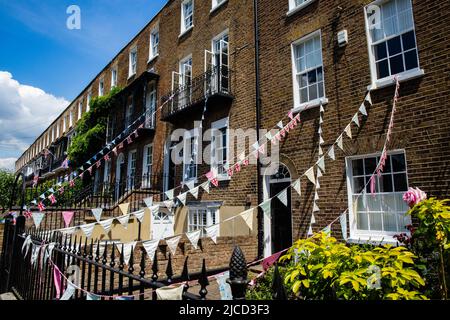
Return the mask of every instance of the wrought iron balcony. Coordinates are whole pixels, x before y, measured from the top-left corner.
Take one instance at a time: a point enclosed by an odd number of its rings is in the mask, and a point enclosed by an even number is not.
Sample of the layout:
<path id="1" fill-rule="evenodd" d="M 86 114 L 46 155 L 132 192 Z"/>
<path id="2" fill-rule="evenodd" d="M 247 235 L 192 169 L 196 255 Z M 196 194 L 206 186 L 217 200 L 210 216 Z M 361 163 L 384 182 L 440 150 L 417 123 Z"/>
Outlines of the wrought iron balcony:
<path id="1" fill-rule="evenodd" d="M 188 84 L 180 86 L 171 92 L 162 97 L 161 104 L 163 105 L 161 119 L 164 121 L 170 121 L 175 117 L 187 111 L 192 111 L 197 108 L 202 106 L 207 98 L 209 103 L 220 100 L 225 101 L 231 101 L 233 98 L 231 84 L 231 79 L 232 71 L 227 67 L 222 66 L 220 67 L 215 67 L 201 75 L 191 80 Z"/>

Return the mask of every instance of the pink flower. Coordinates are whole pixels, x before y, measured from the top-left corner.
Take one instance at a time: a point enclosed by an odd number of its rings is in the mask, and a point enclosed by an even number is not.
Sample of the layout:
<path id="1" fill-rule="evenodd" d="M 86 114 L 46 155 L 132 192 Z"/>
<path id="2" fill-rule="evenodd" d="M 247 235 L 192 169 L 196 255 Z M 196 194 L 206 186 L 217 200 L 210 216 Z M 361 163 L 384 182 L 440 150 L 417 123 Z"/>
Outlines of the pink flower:
<path id="1" fill-rule="evenodd" d="M 426 199 L 427 199 L 427 197 L 426 193 L 418 188 L 409 188 L 407 192 L 403 195 L 403 199 L 411 208 L 415 205 Z"/>

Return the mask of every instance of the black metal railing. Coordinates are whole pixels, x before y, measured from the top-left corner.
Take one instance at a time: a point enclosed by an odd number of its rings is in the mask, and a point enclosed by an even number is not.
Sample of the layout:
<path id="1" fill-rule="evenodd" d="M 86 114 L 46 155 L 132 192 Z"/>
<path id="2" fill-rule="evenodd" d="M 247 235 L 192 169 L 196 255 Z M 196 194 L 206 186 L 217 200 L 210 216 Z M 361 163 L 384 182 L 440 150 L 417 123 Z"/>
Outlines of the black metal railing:
<path id="1" fill-rule="evenodd" d="M 202 102 L 207 98 L 212 96 L 219 95 L 230 97 L 232 96 L 231 79 L 232 72 L 228 67 L 222 66 L 218 66 L 193 79 L 188 83 L 178 87 L 161 98 L 161 104 L 163 105 L 161 119 L 166 119 L 177 113 L 197 104 Z"/>

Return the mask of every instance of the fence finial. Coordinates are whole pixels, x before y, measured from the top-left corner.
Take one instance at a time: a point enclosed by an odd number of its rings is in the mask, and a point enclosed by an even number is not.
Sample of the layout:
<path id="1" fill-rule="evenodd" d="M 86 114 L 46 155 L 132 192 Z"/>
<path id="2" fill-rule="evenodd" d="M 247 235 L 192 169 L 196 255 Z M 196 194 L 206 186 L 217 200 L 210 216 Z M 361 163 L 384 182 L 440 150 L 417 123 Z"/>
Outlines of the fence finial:
<path id="1" fill-rule="evenodd" d="M 234 300 L 245 300 L 245 296 L 247 288 L 249 282 L 247 278 L 248 273 L 246 260 L 244 255 L 240 247 L 236 246 L 233 251 L 232 256 L 230 262 L 230 277 L 226 282 L 230 284 Z"/>

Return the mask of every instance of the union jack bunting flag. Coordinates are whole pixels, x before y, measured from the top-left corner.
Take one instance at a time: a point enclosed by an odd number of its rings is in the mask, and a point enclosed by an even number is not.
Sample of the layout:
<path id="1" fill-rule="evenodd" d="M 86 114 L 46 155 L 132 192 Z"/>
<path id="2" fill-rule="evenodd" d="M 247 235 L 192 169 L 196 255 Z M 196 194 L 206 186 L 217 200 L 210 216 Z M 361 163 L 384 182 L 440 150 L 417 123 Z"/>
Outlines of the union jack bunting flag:
<path id="1" fill-rule="evenodd" d="M 72 181 L 71 179 L 69 183 L 70 187 L 74 187 L 75 186 L 75 182 L 72 178 Z"/>
<path id="2" fill-rule="evenodd" d="M 105 162 L 106 161 L 109 161 L 110 159 L 109 155 L 107 153 L 104 157 Z"/>
<path id="3" fill-rule="evenodd" d="M 26 210 L 24 213 L 24 217 L 27 219 L 33 218 L 32 217 L 32 212 L 30 210 Z"/>
<path id="4" fill-rule="evenodd" d="M 39 176 L 37 175 L 35 175 L 33 179 L 33 187 L 36 187 L 38 183 L 39 179 Z"/>
<path id="5" fill-rule="evenodd" d="M 96 166 L 98 169 L 101 165 L 101 163 L 99 160 L 96 164 Z"/>
<path id="6" fill-rule="evenodd" d="M 55 197 L 54 194 L 51 194 L 48 198 L 51 202 L 51 204 L 55 204 L 57 202 Z"/>
<path id="7" fill-rule="evenodd" d="M 41 211 L 41 212 L 45 210 L 46 209 L 45 205 L 41 202 L 39 202 L 38 207 L 39 211 Z"/>
<path id="8" fill-rule="evenodd" d="M 62 194 L 64 193 L 64 187 L 62 187 L 59 189 L 59 193 Z"/>
<path id="9" fill-rule="evenodd" d="M 127 137 L 127 143 L 130 144 L 132 143 L 132 140 L 131 135 Z"/>

